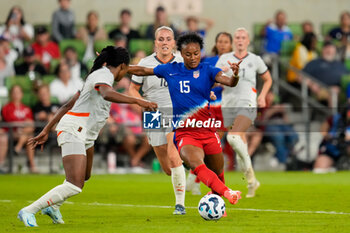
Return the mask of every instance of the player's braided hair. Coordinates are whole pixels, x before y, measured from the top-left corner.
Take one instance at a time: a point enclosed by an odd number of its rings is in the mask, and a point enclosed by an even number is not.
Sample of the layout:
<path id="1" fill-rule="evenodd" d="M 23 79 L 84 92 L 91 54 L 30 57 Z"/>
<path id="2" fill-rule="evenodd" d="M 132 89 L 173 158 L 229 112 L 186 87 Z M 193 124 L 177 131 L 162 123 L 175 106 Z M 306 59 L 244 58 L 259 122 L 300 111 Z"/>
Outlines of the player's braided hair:
<path id="1" fill-rule="evenodd" d="M 90 73 L 94 72 L 95 70 L 100 69 L 103 65 L 105 63 L 109 66 L 116 67 L 120 65 L 120 64 L 124 64 L 128 65 L 130 61 L 129 53 L 127 49 L 120 47 L 110 46 L 108 46 L 103 49 L 99 55 L 94 61 L 93 67 L 91 69 Z"/>
<path id="2" fill-rule="evenodd" d="M 195 43 L 199 44 L 201 50 L 203 47 L 203 40 L 201 36 L 196 33 L 190 32 L 191 33 L 187 33 L 179 37 L 177 41 L 177 48 L 180 52 L 184 45 L 185 46 L 191 43 Z"/>

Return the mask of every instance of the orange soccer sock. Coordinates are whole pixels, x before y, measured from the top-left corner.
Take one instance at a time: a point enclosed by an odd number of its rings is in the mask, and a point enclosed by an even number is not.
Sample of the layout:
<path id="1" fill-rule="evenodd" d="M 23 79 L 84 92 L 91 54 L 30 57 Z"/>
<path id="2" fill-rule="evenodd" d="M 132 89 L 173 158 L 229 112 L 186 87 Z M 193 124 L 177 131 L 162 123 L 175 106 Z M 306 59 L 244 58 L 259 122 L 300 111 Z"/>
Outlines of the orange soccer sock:
<path id="1" fill-rule="evenodd" d="M 207 168 L 208 167 L 204 164 L 202 164 L 200 165 L 194 169 L 194 172 L 197 176 L 202 183 L 203 181 L 203 183 L 214 191 L 214 193 L 218 193 L 221 197 L 223 195 L 225 191 L 229 190 L 225 185 L 213 171 Z"/>

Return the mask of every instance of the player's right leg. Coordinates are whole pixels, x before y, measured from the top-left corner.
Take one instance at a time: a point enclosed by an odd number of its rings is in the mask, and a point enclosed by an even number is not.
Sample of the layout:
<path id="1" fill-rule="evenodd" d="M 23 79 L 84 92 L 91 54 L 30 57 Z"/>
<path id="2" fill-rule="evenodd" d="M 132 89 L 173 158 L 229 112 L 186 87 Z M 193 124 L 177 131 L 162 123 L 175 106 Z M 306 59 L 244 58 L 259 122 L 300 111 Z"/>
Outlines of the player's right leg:
<path id="1" fill-rule="evenodd" d="M 172 162 L 173 166 L 171 166 L 170 158 L 171 156 L 173 160 L 174 159 L 174 151 L 172 150 L 168 152 L 168 146 L 169 145 L 166 144 L 159 146 L 154 146 L 153 148 L 155 152 L 159 162 L 162 168 L 166 174 L 172 177 L 172 181 L 176 202 L 175 207 L 175 209 L 177 205 L 181 205 L 181 210 L 183 209 L 182 213 L 185 214 L 184 202 L 185 198 L 184 197 L 185 193 L 184 189 L 185 183 L 185 172 L 182 163 L 174 164 L 174 161 Z M 178 159 L 181 160 L 179 155 L 177 155 Z M 176 151 L 175 151 L 176 154 L 178 152 Z"/>
<path id="2" fill-rule="evenodd" d="M 243 171 L 248 183 L 248 192 L 246 196 L 247 198 L 255 196 L 255 191 L 260 185 L 259 181 L 257 181 L 252 165 L 250 156 L 248 153 L 248 147 L 245 135 L 246 132 L 251 125 L 253 121 L 246 116 L 242 115 L 238 115 L 235 120 L 231 129 L 227 136 L 227 140 L 230 145 L 235 151 L 237 154 L 237 161 Z"/>
<path id="3" fill-rule="evenodd" d="M 174 212 L 172 213 L 175 215 L 182 215 L 186 214 L 185 205 L 185 191 L 186 181 L 185 168 L 184 170 L 182 159 L 181 159 L 176 147 L 175 146 L 173 141 L 174 133 L 170 132 L 167 136 L 167 152 L 171 169 L 171 174 L 173 187 L 176 199 L 176 203 Z"/>

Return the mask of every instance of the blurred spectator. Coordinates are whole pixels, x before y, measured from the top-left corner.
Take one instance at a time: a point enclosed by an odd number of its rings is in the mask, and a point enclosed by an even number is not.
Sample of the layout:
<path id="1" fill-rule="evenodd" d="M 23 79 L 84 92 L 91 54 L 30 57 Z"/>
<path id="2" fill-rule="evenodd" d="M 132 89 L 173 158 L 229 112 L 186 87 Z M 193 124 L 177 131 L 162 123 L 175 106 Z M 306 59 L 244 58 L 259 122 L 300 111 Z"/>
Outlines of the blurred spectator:
<path id="1" fill-rule="evenodd" d="M 345 43 L 350 42 L 350 12 L 346 11 L 342 13 L 340 17 L 340 27 L 335 28 L 330 31 L 329 33 L 329 37 L 332 39 L 333 39 L 343 42 L 341 43 Z"/>
<path id="2" fill-rule="evenodd" d="M 306 73 L 313 77 L 320 82 L 328 87 L 326 90 L 316 83 L 310 80 L 308 83 L 310 90 L 317 95 L 318 100 L 323 101 L 328 101 L 328 106 L 331 106 L 331 96 L 327 93 L 329 93 L 327 89 L 330 88 L 334 90 L 335 92 L 339 93 L 340 89 L 339 88 L 341 79 L 343 75 L 347 73 L 346 68 L 344 64 L 336 60 L 336 49 L 335 45 L 328 41 L 323 45 L 322 51 L 321 58 L 317 58 L 307 63 L 303 70 Z"/>
<path id="3" fill-rule="evenodd" d="M 57 104 L 51 102 L 51 98 L 49 86 L 47 85 L 42 85 L 40 86 L 39 86 L 37 91 L 38 101 L 34 107 L 32 108 L 35 121 L 40 122 L 47 123 L 54 115 L 59 108 L 60 106 Z M 43 129 L 40 127 L 35 131 L 39 132 Z"/>
<path id="4" fill-rule="evenodd" d="M 148 143 L 147 137 L 142 131 L 141 114 L 139 108 L 135 108 L 134 106 L 126 104 L 122 104 L 112 103 L 111 107 L 110 116 L 104 131 L 104 137 L 108 137 L 109 144 L 115 144 L 122 143 L 123 149 L 127 152 L 131 159 L 131 166 L 133 167 L 142 166 L 142 158 L 152 149 Z M 115 87 L 116 90 L 121 93 L 125 93 L 129 88 L 130 84 L 130 80 L 127 78 L 123 78 Z"/>
<path id="5" fill-rule="evenodd" d="M 203 39 L 203 41 L 206 37 L 208 31 L 213 27 L 214 23 L 214 21 L 210 19 L 203 18 L 199 18 L 194 16 L 188 16 L 186 20 L 187 31 L 186 31 L 182 33 L 195 32 L 200 35 Z M 200 29 L 200 22 L 202 22 L 205 24 L 205 28 Z M 201 55 L 204 56 L 205 56 L 205 52 L 203 47 Z"/>
<path id="6" fill-rule="evenodd" d="M 324 173 L 328 172 L 335 171 L 334 167 L 343 155 L 345 157 L 350 156 L 350 150 L 349 146 L 350 140 L 350 112 L 348 108 L 345 108 L 342 113 L 338 113 L 332 116 L 326 121 L 322 125 L 320 130 L 324 137 L 319 147 L 319 154 L 314 164 L 313 172 L 318 173 Z"/>
<path id="7" fill-rule="evenodd" d="M 340 27 L 332 29 L 329 33 L 329 37 L 340 42 L 339 46 L 338 47 L 338 54 L 339 58 L 342 62 L 346 62 L 348 59 L 350 62 L 350 12 L 345 12 L 341 13 L 340 22 Z"/>
<path id="8" fill-rule="evenodd" d="M 119 35 L 115 35 L 114 40 L 113 38 L 114 42 L 114 46 L 119 47 L 126 48 L 127 46 L 127 37 L 121 34 L 117 34 Z"/>
<path id="9" fill-rule="evenodd" d="M 15 66 L 15 69 L 16 75 L 27 75 L 32 76 L 34 71 L 34 76 L 36 76 L 35 72 L 41 76 L 46 75 L 47 73 L 45 69 L 41 64 L 37 62 L 35 58 L 35 54 L 34 49 L 30 46 L 26 48 L 25 48 L 23 52 L 23 62 Z"/>
<path id="10" fill-rule="evenodd" d="M 71 1 L 69 0 L 58 0 L 60 8 L 53 13 L 52 20 L 52 36 L 54 41 L 59 42 L 63 39 L 70 39 L 75 38 L 75 16 L 73 12 L 69 9 Z"/>
<path id="11" fill-rule="evenodd" d="M 83 81 L 80 79 L 73 80 L 71 76 L 71 74 L 70 69 L 68 65 L 65 61 L 61 61 L 61 62 L 57 68 L 57 72 L 58 79 L 56 79 L 50 83 L 50 88 L 51 96 L 57 98 L 59 103 L 61 105 L 67 102 L 77 91 L 81 89 L 83 85 Z"/>
<path id="12" fill-rule="evenodd" d="M 99 16 L 97 12 L 95 11 L 90 11 L 87 16 L 87 20 L 86 25 L 85 25 L 78 30 L 77 35 L 77 39 L 83 40 L 86 45 L 87 45 L 83 60 L 85 62 L 95 58 L 94 43 L 97 40 L 105 40 L 107 39 L 107 35 L 105 31 L 102 26 L 101 28 L 99 25 Z"/>
<path id="13" fill-rule="evenodd" d="M 312 22 L 307 20 L 308 21 L 304 21 L 302 24 L 302 29 L 303 35 L 307 34 L 308 33 L 315 33 L 314 31 L 314 27 Z"/>
<path id="14" fill-rule="evenodd" d="M 21 87 L 15 84 L 10 91 L 10 102 L 3 107 L 1 114 L 4 121 L 9 123 L 13 122 L 22 123 L 26 123 L 30 125 L 24 126 L 15 127 L 13 133 L 14 138 L 17 142 L 14 148 L 15 153 L 20 153 L 23 147 L 26 147 L 26 149 L 30 171 L 35 173 L 37 172 L 36 167 L 34 161 L 34 151 L 27 143 L 28 139 L 33 136 L 34 127 L 33 126 L 33 115 L 31 109 L 23 104 L 21 101 L 23 94 Z M 3 138 L 0 140 L 3 144 L 0 148 L 0 164 L 3 163 L 8 149 L 8 134 L 0 136 Z M 9 131 L 6 127 L 5 131 Z"/>
<path id="15" fill-rule="evenodd" d="M 209 63 L 210 65 L 215 66 L 220 56 L 225 53 L 231 52 L 233 49 L 232 45 L 233 39 L 231 34 L 227 32 L 221 32 L 217 34 L 215 40 L 215 44 L 213 48 L 212 47 L 212 52 L 213 56 L 204 58 L 202 61 L 203 62 Z"/>
<path id="16" fill-rule="evenodd" d="M 294 50 L 289 65 L 299 70 L 302 70 L 307 63 L 317 58 L 316 47 L 317 43 L 317 39 L 314 33 L 311 32 L 309 33 L 304 34 L 302 39 L 296 46 Z M 287 81 L 290 83 L 299 87 L 300 85 L 297 81 L 297 74 L 293 71 L 290 69 L 287 74 Z"/>
<path id="17" fill-rule="evenodd" d="M 4 38 L 0 38 L 0 87 L 4 87 L 5 85 L 5 79 L 8 77 L 10 77 L 15 75 L 14 67 L 13 66 L 14 61 L 14 57 L 10 55 L 9 57 L 9 45 L 8 41 Z"/>
<path id="18" fill-rule="evenodd" d="M 138 50 L 135 54 L 133 58 L 131 60 L 130 64 L 133 65 L 137 65 L 140 61 L 141 59 L 146 57 L 147 56 L 145 51 L 143 50 Z"/>
<path id="19" fill-rule="evenodd" d="M 87 76 L 88 72 L 88 69 L 85 64 L 80 62 L 78 59 L 78 55 L 76 49 L 73 47 L 69 46 L 65 49 L 64 54 L 64 58 L 70 68 L 72 79 L 75 80 L 79 79 L 80 81 Z"/>
<path id="20" fill-rule="evenodd" d="M 263 123 L 267 123 L 262 128 L 263 131 L 267 139 L 273 144 L 276 149 L 275 156 L 280 164 L 285 164 L 289 155 L 293 152 L 294 145 L 298 142 L 298 136 L 289 122 L 286 105 L 274 103 L 275 95 L 271 91 L 267 94 L 266 101 L 266 107 L 261 110 L 261 114 L 259 118 Z"/>
<path id="21" fill-rule="evenodd" d="M 18 49 L 19 52 L 22 53 L 24 46 L 23 42 L 26 41 L 30 41 L 33 39 L 34 35 L 34 30 L 32 25 L 25 22 L 23 11 L 19 6 L 15 6 L 13 7 L 12 7 L 8 15 L 6 20 L 5 25 L 1 26 L 0 29 L 0 35 L 4 37 L 9 40 L 14 48 Z"/>
<path id="22" fill-rule="evenodd" d="M 35 42 L 31 45 L 34 50 L 36 57 L 45 68 L 48 73 L 50 69 L 50 63 L 52 59 L 59 59 L 60 57 L 60 51 L 58 45 L 54 42 L 50 40 L 50 36 L 45 26 L 39 26 L 36 28 L 35 37 Z"/>
<path id="23" fill-rule="evenodd" d="M 136 39 L 140 38 L 139 32 L 135 30 L 134 30 L 130 27 L 131 17 L 131 11 L 128 9 L 123 9 L 120 13 L 120 24 L 116 29 L 112 30 L 109 34 L 109 38 L 113 40 L 114 38 L 115 40 L 116 36 L 120 34 L 125 36 L 127 39 L 127 46 L 128 48 L 129 41 L 132 39 Z"/>
<path id="24" fill-rule="evenodd" d="M 293 39 L 293 35 L 290 29 L 287 25 L 287 17 L 285 12 L 281 10 L 280 10 L 276 12 L 275 17 L 275 22 L 269 21 L 267 23 L 265 27 L 262 31 L 262 35 L 265 39 L 265 52 L 267 53 L 271 53 L 278 54 L 280 51 L 282 42 L 285 41 L 291 40 Z"/>
<path id="25" fill-rule="evenodd" d="M 156 38 L 154 37 L 156 29 L 162 26 L 166 26 L 171 27 L 174 32 L 176 38 L 178 34 L 178 30 L 174 27 L 174 25 L 168 22 L 168 17 L 165 8 L 161 6 L 160 6 L 156 8 L 155 16 L 155 20 L 153 24 L 151 24 L 147 27 L 146 34 L 146 38 L 154 40 Z"/>

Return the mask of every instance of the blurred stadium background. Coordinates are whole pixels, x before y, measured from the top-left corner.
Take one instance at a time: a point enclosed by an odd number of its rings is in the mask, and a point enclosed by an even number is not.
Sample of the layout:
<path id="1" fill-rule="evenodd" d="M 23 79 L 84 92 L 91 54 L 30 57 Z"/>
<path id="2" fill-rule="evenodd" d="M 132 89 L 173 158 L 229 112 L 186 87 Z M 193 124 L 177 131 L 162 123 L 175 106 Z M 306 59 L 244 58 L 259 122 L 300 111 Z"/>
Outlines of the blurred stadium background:
<path id="1" fill-rule="evenodd" d="M 181 32 L 186 30 L 186 20 L 188 16 L 204 17 L 213 21 L 214 25 L 207 33 L 205 40 L 206 54 L 210 56 L 210 52 L 215 43 L 215 37 L 218 32 L 225 31 L 232 33 L 239 27 L 246 27 L 250 33 L 251 41 L 250 50 L 260 55 L 264 54 L 264 39 L 261 32 L 268 21 L 273 20 L 278 9 L 284 11 L 287 17 L 287 24 L 293 34 L 293 40 L 282 42 L 280 53 L 267 59 L 274 81 L 273 90 L 276 102 L 282 103 L 285 109 L 289 119 L 288 125 L 292 125 L 299 137 L 298 141 L 290 151 L 288 162 L 280 162 L 275 158 L 276 150 L 274 146 L 265 134 L 260 146 L 254 154 L 254 165 L 257 170 L 311 170 L 318 153 L 319 145 L 323 138 L 321 126 L 329 117 L 339 112 L 345 111 L 347 102 L 346 92 L 349 80 L 350 60 L 349 54 L 341 61 L 348 69 L 337 85 L 341 91 L 334 93 L 330 87 L 319 82 L 305 73 L 294 70 L 307 80 L 315 81 L 319 85 L 317 90 L 325 94 L 319 98 L 318 93 L 310 94 L 307 90 L 305 81 L 294 87 L 286 78 L 290 60 L 298 42 L 303 37 L 302 23 L 308 21 L 312 23 L 317 39 L 317 47 L 316 52 L 321 55 L 322 47 L 330 30 L 339 26 L 340 16 L 343 12 L 350 10 L 348 0 L 337 0 L 330 2 L 321 0 L 299 1 L 288 0 L 282 1 L 275 0 L 253 1 L 221 0 L 216 1 L 204 0 L 138 0 L 121 1 L 111 0 L 100 1 L 94 0 L 71 0 L 69 9 L 75 14 L 75 25 L 76 31 L 85 26 L 87 13 L 92 10 L 96 11 L 99 16 L 99 27 L 104 29 L 107 34 L 120 24 L 120 11 L 127 8 L 131 13 L 130 27 L 139 32 L 140 38 L 129 41 L 129 48 L 134 57 L 141 48 L 148 56 L 152 51 L 152 40 L 145 37 L 147 26 L 153 22 L 155 9 L 160 6 L 164 7 L 169 17 L 168 21 Z M 9 91 L 14 84 L 20 85 L 24 91 L 22 102 L 33 109 L 38 101 L 36 94 L 38 86 L 45 84 L 50 84 L 58 78 L 55 72 L 67 47 L 74 47 L 81 62 L 85 54 L 86 45 L 82 40 L 71 38 L 62 40 L 57 43 L 62 56 L 50 60 L 45 75 L 35 73 L 17 74 L 7 75 L 0 87 L 0 106 L 3 107 L 9 100 Z M 0 166 L 2 172 L 26 172 L 30 171 L 42 173 L 53 172 L 62 172 L 59 150 L 56 146 L 55 135 L 50 141 L 44 152 L 35 151 L 34 162 L 28 162 L 23 149 L 14 148 L 18 140 L 13 141 L 13 134 L 12 130 L 2 132 L 7 135 L 8 151 L 5 159 Z M 41 33 L 45 31 L 52 32 L 52 15 L 58 8 L 58 1 L 21 0 L 5 1 L 0 2 L 0 22 L 3 27 L 12 6 L 17 5 L 21 7 L 27 23 L 32 25 L 36 33 Z M 101 135 L 100 139 L 97 144 L 97 153 L 95 157 L 95 172 L 103 173 L 108 172 L 108 157 L 112 174 L 118 172 L 122 173 L 130 171 L 130 156 L 123 146 L 125 133 L 121 132 L 116 141 L 116 147 L 110 148 L 110 135 Z M 157 171 L 159 167 L 152 152 L 149 152 L 133 172 L 147 172 L 152 168 Z M 115 119 L 114 124 L 127 126 L 131 124 L 131 131 L 140 142 L 144 139 L 133 127 L 140 124 L 140 118 L 132 119 L 128 118 L 121 120 Z M 113 37 L 94 42 L 94 49 L 98 51 L 106 45 L 115 44 L 117 39 Z M 336 169 L 349 169 L 349 159 L 347 155 L 341 161 L 333 164 L 329 171 Z M 234 157 L 231 151 L 227 150 L 227 170 L 235 170 Z M 18 58 L 14 62 L 15 67 L 23 62 L 23 54 L 31 55 L 31 51 L 21 50 L 18 54 Z M 126 80 L 116 87 L 119 91 L 125 91 L 129 85 Z M 8 124 L 2 119 L 1 126 L 13 128 L 18 127 L 17 123 Z M 24 40 L 24 47 L 30 46 L 34 41 L 34 34 L 30 39 Z M 60 96 L 51 96 L 52 102 L 60 104 Z M 87 68 L 91 67 L 92 59 L 83 60 Z M 2 34 L 3 39 L 9 42 L 14 50 L 15 45 Z M 43 122 L 35 121 L 35 128 L 42 126 Z M 338 41 L 330 40 L 339 47 L 343 45 Z M 111 165 L 117 161 L 117 170 Z M 31 169 L 32 163 L 36 165 L 37 169 Z M 200 23 L 200 27 L 205 27 L 204 23 Z M 85 69 L 80 75 L 84 76 Z"/>

